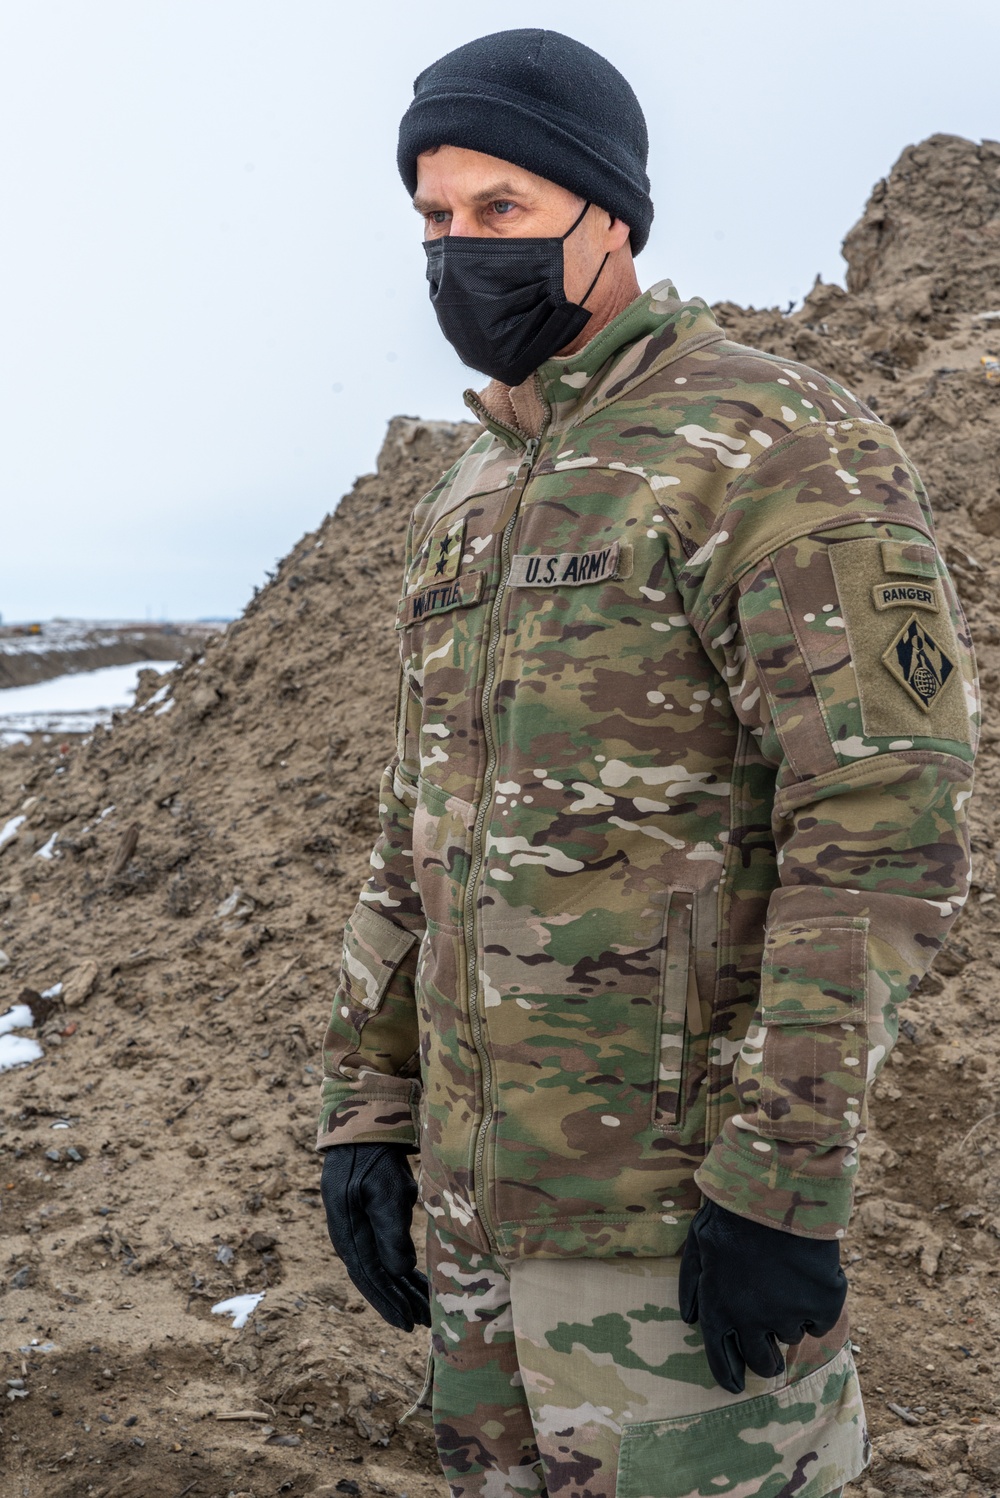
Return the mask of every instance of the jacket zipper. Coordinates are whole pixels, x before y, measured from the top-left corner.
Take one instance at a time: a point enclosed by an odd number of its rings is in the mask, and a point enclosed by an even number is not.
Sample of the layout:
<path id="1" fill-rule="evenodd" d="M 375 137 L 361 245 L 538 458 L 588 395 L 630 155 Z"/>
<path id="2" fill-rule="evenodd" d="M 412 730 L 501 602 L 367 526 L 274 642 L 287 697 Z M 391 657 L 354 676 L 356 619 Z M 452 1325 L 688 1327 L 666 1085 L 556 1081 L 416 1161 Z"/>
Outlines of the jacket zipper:
<path id="1" fill-rule="evenodd" d="M 515 504 L 504 529 L 501 541 L 501 573 L 491 615 L 485 677 L 481 701 L 487 756 L 482 793 L 473 831 L 471 859 L 465 902 L 465 927 L 470 1023 L 483 1078 L 483 1114 L 477 1134 L 473 1171 L 473 1183 L 476 1208 L 485 1234 L 493 1252 L 499 1255 L 499 1247 L 490 1223 L 483 1164 L 488 1132 L 493 1117 L 492 1096 L 492 1067 L 483 1036 L 482 1020 L 479 1011 L 479 994 L 475 923 L 477 891 L 483 864 L 483 832 L 492 801 L 492 783 L 496 772 L 497 750 L 491 715 L 491 700 L 494 683 L 501 611 L 510 572 L 510 542 L 541 439 L 532 439 L 525 444 L 526 469 Z"/>

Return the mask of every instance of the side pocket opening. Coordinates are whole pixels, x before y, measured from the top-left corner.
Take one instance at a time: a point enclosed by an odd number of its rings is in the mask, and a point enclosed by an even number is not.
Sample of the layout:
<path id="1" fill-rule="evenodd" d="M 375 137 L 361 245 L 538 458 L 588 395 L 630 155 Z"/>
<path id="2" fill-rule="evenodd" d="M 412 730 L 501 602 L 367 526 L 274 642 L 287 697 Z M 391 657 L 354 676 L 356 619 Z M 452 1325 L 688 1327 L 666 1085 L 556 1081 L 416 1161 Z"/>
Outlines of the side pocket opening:
<path id="1" fill-rule="evenodd" d="M 684 1076 L 689 1034 L 696 1032 L 702 1027 L 692 952 L 692 934 L 694 895 L 692 891 L 674 889 L 670 892 L 665 922 L 665 948 L 660 989 L 659 1019 L 655 1057 L 656 1073 L 653 1091 L 652 1120 L 654 1127 L 664 1131 L 672 1130 L 683 1120 Z"/>

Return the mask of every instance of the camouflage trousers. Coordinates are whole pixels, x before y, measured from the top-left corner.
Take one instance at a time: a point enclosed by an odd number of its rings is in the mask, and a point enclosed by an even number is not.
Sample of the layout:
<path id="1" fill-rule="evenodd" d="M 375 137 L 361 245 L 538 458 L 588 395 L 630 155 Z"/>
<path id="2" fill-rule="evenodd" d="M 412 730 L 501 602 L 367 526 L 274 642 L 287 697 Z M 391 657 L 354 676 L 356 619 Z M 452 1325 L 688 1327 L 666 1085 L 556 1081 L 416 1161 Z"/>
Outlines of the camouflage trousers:
<path id="1" fill-rule="evenodd" d="M 786 1373 L 767 1381 L 748 1372 L 746 1394 L 732 1397 L 713 1383 L 698 1328 L 685 1325 L 678 1311 L 678 1259 L 525 1259 L 506 1266 L 432 1227 L 428 1239 L 428 1268 L 432 1289 L 432 1330 L 428 1385 L 420 1402 L 432 1412 L 439 1457 L 455 1498 L 715 1498 L 833 1498 L 868 1465 L 869 1447 L 858 1380 L 847 1338 L 846 1316 L 825 1342 L 809 1339 L 786 1351 Z"/>

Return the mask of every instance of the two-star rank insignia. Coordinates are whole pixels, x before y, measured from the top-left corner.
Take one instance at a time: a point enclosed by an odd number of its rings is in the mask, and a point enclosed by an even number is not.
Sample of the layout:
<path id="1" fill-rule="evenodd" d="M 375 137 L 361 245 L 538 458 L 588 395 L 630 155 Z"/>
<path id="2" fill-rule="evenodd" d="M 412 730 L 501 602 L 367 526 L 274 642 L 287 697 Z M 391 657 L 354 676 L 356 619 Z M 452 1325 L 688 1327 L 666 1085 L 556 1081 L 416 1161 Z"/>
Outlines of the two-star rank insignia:
<path id="1" fill-rule="evenodd" d="M 452 520 L 443 528 L 435 532 L 425 540 L 414 560 L 407 581 L 407 594 L 412 594 L 426 587 L 454 580 L 459 574 L 464 546 L 465 516 Z"/>
<path id="2" fill-rule="evenodd" d="M 955 663 L 946 655 L 924 623 L 912 614 L 907 622 L 881 657 L 888 670 L 925 712 L 929 711 L 954 671 Z"/>

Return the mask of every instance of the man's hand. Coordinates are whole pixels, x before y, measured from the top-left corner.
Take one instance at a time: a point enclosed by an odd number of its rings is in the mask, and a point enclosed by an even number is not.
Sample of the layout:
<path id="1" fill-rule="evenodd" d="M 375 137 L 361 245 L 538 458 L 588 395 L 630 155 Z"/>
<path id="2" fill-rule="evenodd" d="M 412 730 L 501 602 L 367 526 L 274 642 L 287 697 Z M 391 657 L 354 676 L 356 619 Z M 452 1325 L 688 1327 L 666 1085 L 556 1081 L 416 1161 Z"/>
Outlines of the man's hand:
<path id="1" fill-rule="evenodd" d="M 709 1367 L 718 1384 L 732 1394 L 744 1392 L 746 1366 L 763 1378 L 774 1377 L 785 1368 L 778 1342 L 794 1345 L 806 1335 L 823 1336 L 835 1326 L 844 1304 L 848 1283 L 839 1262 L 839 1242 L 801 1238 L 741 1217 L 708 1200 L 696 1214 L 686 1240 L 680 1269 L 679 1292 L 681 1317 L 688 1324 L 700 1323 Z"/>
<path id="2" fill-rule="evenodd" d="M 430 1326 L 428 1280 L 416 1267 L 416 1256 L 410 1229 L 417 1188 L 402 1145 L 368 1143 L 335 1145 L 326 1151 L 322 1170 L 321 1187 L 330 1237 L 355 1287 L 389 1324 L 410 1333 L 417 1324 Z"/>

